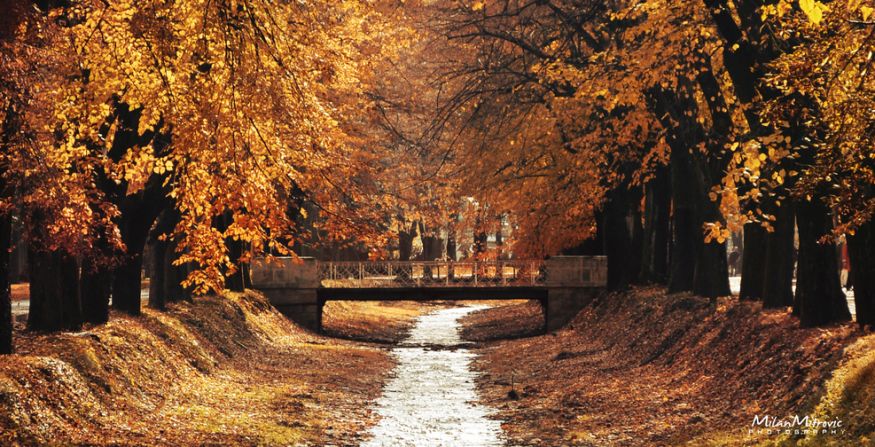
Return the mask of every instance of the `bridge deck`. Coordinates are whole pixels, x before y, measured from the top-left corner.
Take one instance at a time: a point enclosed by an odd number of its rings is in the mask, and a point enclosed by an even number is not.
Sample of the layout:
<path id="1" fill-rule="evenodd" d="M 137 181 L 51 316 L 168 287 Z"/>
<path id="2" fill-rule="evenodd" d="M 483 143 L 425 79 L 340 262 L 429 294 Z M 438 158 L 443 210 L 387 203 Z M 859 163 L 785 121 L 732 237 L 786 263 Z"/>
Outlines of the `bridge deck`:
<path id="1" fill-rule="evenodd" d="M 370 296 L 373 290 L 399 290 L 384 295 L 398 295 L 420 289 L 434 289 L 434 292 L 421 292 L 421 296 L 434 296 L 439 292 L 456 295 L 462 290 L 468 290 L 479 296 L 505 296 L 512 293 L 505 290 L 520 289 L 520 293 L 527 293 L 542 287 L 566 287 L 595 288 L 604 286 L 606 279 L 606 260 L 602 257 L 556 257 L 544 260 L 398 261 L 367 261 L 339 262 L 278 258 L 256 261 L 251 267 L 251 277 L 254 287 L 262 289 L 305 289 L 334 290 L 347 289 L 351 292 L 325 292 L 326 296 L 350 296 L 354 293 L 364 293 Z M 495 292 L 473 292 L 496 288 Z"/>
<path id="2" fill-rule="evenodd" d="M 338 300 L 361 301 L 380 300 L 390 301 L 411 300 L 415 301 L 424 300 L 501 300 L 524 299 L 541 299 L 546 298 L 548 291 L 547 287 L 541 286 L 523 287 L 519 286 L 507 287 L 490 287 L 476 288 L 461 286 L 451 286 L 447 287 L 391 287 L 323 288 L 317 289 L 318 297 L 322 300 Z"/>

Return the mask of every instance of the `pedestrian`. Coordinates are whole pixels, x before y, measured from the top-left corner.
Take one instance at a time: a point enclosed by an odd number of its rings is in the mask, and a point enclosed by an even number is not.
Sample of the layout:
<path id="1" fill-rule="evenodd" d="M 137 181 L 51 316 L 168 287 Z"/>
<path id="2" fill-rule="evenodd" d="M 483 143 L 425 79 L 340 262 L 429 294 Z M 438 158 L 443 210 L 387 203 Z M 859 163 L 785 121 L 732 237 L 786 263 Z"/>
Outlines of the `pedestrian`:
<path id="1" fill-rule="evenodd" d="M 728 260 L 730 276 L 737 276 L 738 272 L 738 262 L 740 258 L 740 253 L 737 247 L 729 254 Z"/>

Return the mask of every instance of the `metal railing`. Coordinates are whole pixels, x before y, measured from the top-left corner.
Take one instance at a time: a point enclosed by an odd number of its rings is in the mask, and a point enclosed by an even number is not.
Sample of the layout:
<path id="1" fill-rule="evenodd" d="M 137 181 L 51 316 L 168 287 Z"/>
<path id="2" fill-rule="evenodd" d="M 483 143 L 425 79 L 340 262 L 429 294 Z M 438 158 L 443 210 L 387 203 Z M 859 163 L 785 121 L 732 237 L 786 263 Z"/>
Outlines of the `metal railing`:
<path id="1" fill-rule="evenodd" d="M 318 275 L 322 287 L 337 288 L 427 287 L 508 287 L 537 286 L 545 284 L 545 273 L 544 262 L 539 260 L 448 261 L 398 261 L 318 262 Z"/>

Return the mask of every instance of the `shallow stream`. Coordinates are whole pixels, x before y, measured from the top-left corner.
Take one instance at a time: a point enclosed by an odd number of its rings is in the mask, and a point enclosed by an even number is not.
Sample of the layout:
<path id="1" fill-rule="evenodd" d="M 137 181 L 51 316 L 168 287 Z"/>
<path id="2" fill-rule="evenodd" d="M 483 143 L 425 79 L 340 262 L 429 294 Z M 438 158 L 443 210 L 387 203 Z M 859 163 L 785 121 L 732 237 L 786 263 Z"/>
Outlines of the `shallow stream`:
<path id="1" fill-rule="evenodd" d="M 460 325 L 459 318 L 488 306 L 468 306 L 439 310 L 420 317 L 407 338 L 392 350 L 398 361 L 393 377 L 384 388 L 382 397 L 377 401 L 376 410 L 381 420 L 370 432 L 369 440 L 362 445 L 367 447 L 446 446 L 486 447 L 503 446 L 500 422 L 490 418 L 492 411 L 479 403 L 475 384 L 476 374 L 471 366 L 475 354 L 465 348 L 459 335 Z"/>

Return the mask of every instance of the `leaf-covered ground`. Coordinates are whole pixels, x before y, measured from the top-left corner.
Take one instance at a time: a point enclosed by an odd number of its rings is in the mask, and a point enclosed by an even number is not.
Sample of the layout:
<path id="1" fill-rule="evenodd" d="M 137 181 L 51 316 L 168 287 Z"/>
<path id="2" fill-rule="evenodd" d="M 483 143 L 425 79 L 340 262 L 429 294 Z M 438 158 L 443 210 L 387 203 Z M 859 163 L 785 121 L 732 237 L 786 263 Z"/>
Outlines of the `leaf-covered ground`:
<path id="1" fill-rule="evenodd" d="M 864 346 L 872 346 L 873 335 L 862 338 L 853 326 L 845 325 L 822 329 L 801 329 L 787 311 L 759 311 L 758 305 L 727 298 L 712 307 L 706 299 L 683 294 L 667 295 L 659 288 L 643 288 L 628 293 L 603 296 L 577 316 L 569 328 L 544 336 L 488 343 L 480 348 L 476 365 L 483 373 L 479 385 L 484 401 L 497 409 L 512 445 L 555 446 L 751 445 L 766 442 L 791 442 L 780 438 L 750 438 L 747 431 L 755 415 L 804 416 L 830 399 L 825 386 L 837 367 L 851 362 L 848 381 L 834 379 L 829 386 L 839 409 L 817 411 L 843 418 L 854 429 L 833 445 L 856 445 L 872 437 L 872 405 L 865 400 L 873 394 L 875 362 Z M 466 325 L 481 324 L 491 316 L 500 321 L 510 321 L 515 311 L 517 321 L 531 322 L 540 319 L 536 306 L 518 306 L 485 310 L 468 318 Z M 466 329 L 482 339 L 491 337 L 481 329 Z M 849 394 L 847 382 L 856 387 L 856 394 Z M 809 445 L 821 445 L 824 440 L 812 440 Z M 844 349 L 856 341 L 855 348 Z"/>
<path id="2" fill-rule="evenodd" d="M 146 309 L 142 317 L 133 318 L 114 314 L 109 324 L 78 333 L 45 335 L 18 333 L 18 354 L 0 358 L 0 445 L 153 445 L 176 446 L 224 445 L 346 445 L 356 442 L 374 420 L 369 408 L 394 364 L 384 347 L 323 337 L 300 330 L 269 306 L 262 296 L 249 293 L 204 298 L 174 306 L 167 314 Z M 393 313 L 395 328 L 408 324 L 417 313 L 412 307 Z"/>
<path id="3" fill-rule="evenodd" d="M 484 403 L 497 409 L 511 445 L 539 446 L 764 445 L 870 445 L 875 428 L 875 335 L 863 335 L 850 325 L 821 329 L 801 329 L 785 311 L 760 311 L 755 304 L 725 298 L 714 309 L 705 299 L 648 288 L 601 297 L 578 316 L 570 327 L 548 335 L 481 343 L 475 365 L 482 373 L 479 384 Z M 321 337 L 297 328 L 254 293 L 205 298 L 174 306 L 167 314 L 148 310 L 139 318 L 114 315 L 110 324 L 73 334 L 19 334 L 19 354 L 0 359 L 0 445 L 152 445 L 175 446 L 224 445 L 357 445 L 376 418 L 369 410 L 394 365 L 386 346 Z M 453 303 L 355 303 L 331 303 L 325 313 L 326 327 L 344 337 L 390 342 L 399 339 L 420 313 Z M 538 302 L 507 302 L 465 318 L 464 336 L 480 340 L 520 336 L 539 329 L 543 321 Z M 797 414 L 843 419 L 849 431 L 842 437 L 804 439 L 752 438 L 746 434 L 754 414 L 783 416 Z"/>
<path id="4" fill-rule="evenodd" d="M 465 318 L 461 333 L 462 339 L 480 342 L 483 341 L 528 337 L 542 334 L 544 330 L 544 321 L 543 310 L 540 303 L 536 300 L 520 300 L 518 301 L 489 301 L 483 302 L 493 306 L 490 310 L 472 313 Z"/>
<path id="5" fill-rule="evenodd" d="M 411 327 L 414 319 L 426 310 L 447 305 L 439 303 L 423 303 L 407 301 L 379 302 L 375 301 L 330 301 L 325 304 L 323 311 L 322 328 L 325 333 L 333 337 L 380 343 L 397 343 L 406 337 L 408 331 Z"/>

